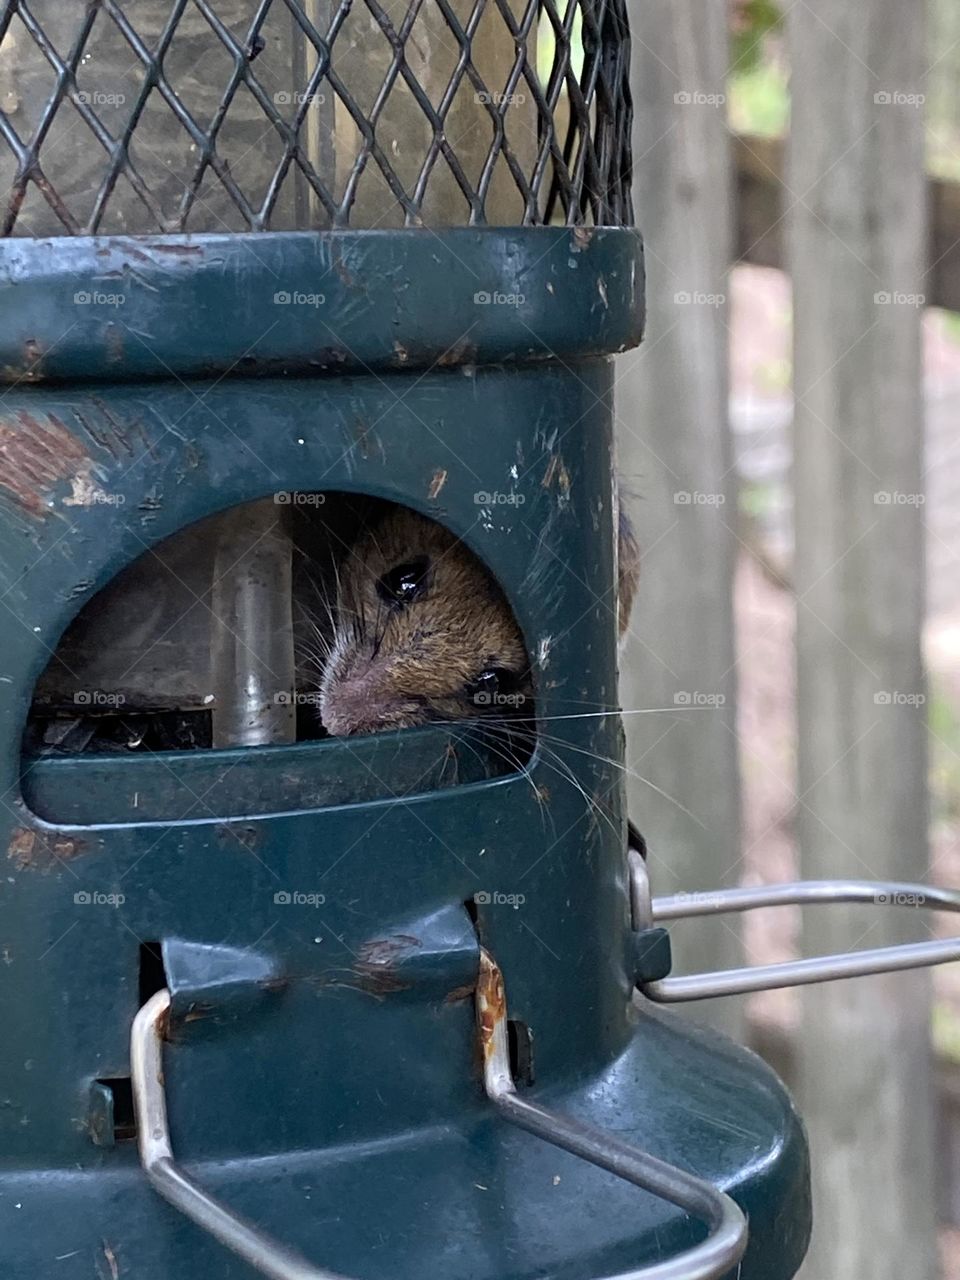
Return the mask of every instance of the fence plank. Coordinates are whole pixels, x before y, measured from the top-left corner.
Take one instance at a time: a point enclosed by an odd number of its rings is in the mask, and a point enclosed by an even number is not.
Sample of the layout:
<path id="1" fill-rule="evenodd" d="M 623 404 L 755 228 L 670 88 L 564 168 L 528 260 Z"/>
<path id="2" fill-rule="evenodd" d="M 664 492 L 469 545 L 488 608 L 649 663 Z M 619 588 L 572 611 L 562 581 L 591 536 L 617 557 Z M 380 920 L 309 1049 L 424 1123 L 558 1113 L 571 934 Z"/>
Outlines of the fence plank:
<path id="1" fill-rule="evenodd" d="M 735 255 L 737 259 L 756 265 L 785 268 L 784 244 L 785 213 L 792 199 L 783 186 L 785 146 L 781 140 L 746 135 L 735 137 L 733 150 L 736 173 L 736 222 Z M 927 268 L 921 288 L 927 304 L 960 311 L 960 182 L 927 179 L 928 243 Z"/>
<path id="2" fill-rule="evenodd" d="M 732 606 L 734 539 L 728 527 L 735 508 L 727 417 L 727 339 L 725 307 L 715 296 L 725 294 L 732 242 L 732 167 L 723 107 L 727 58 L 727 0 L 647 0 L 635 30 L 633 87 L 635 102 L 636 205 L 647 248 L 648 331 L 644 347 L 621 358 L 618 389 L 618 443 L 621 474 L 637 496 L 631 505 L 643 552 L 641 584 L 625 655 L 621 694 L 625 709 L 668 708 L 626 717 L 629 767 L 647 781 L 629 780 L 630 811 L 648 838 L 656 892 L 702 889 L 737 880 L 740 838 Z M 740 958 L 739 936 L 731 928 L 701 924 L 673 930 L 676 960 L 686 969 L 736 965 Z M 741 1011 L 735 1001 L 717 1001 L 695 1009 L 695 1016 L 738 1034 Z M 706 700 L 684 712 L 682 701 Z"/>
<path id="3" fill-rule="evenodd" d="M 798 716 L 798 834 L 804 875 L 924 878 L 927 870 L 926 760 L 921 633 L 923 602 L 921 307 L 887 298 L 924 292 L 925 179 L 922 112 L 902 96 L 922 92 L 924 25 L 921 11 L 898 0 L 835 0 L 823 14 L 801 3 L 786 17 L 792 78 L 792 128 L 787 171 L 787 263 L 794 285 L 795 462 Z M 810 1129 L 815 1180 L 815 1238 L 803 1275 L 813 1280 L 932 1280 L 937 1273 L 928 974 L 912 974 L 806 990 L 800 1048 L 800 1100 Z M 907 911 L 835 907 L 806 917 L 805 949 L 846 951 L 858 944 L 880 945 L 923 930 Z"/>

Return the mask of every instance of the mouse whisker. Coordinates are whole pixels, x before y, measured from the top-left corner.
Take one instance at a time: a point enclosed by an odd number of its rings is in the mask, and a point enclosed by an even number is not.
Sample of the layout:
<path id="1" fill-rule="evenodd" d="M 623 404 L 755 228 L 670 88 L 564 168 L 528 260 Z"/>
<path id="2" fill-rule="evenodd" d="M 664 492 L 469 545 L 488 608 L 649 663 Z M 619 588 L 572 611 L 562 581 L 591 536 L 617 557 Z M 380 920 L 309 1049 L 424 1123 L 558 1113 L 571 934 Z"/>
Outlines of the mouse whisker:
<path id="1" fill-rule="evenodd" d="M 613 820 L 602 808 L 600 800 L 589 795 L 569 764 L 564 761 L 553 747 L 543 742 L 541 737 L 540 744 L 544 766 L 552 769 L 561 777 L 571 784 L 584 800 L 592 822 L 596 823 L 598 815 L 606 822 L 618 840 L 621 832 Z"/>
<path id="2" fill-rule="evenodd" d="M 526 778 L 536 800 L 545 826 L 548 819 L 553 836 L 557 836 L 555 824 L 544 799 L 526 768 L 526 759 L 515 756 L 509 746 L 500 742 L 496 735 L 485 735 L 483 739 L 484 748 L 519 772 Z M 476 741 L 471 741 L 471 735 L 456 730 L 456 740 L 471 751 L 482 762 L 483 758 Z"/>
<path id="3" fill-rule="evenodd" d="M 708 829 L 698 817 L 673 796 L 655 784 L 650 780 L 616 759 L 574 745 L 565 740 L 549 735 L 541 735 L 541 741 L 556 743 L 568 749 L 619 769 L 627 776 L 636 780 L 649 787 L 688 817 L 704 830 Z M 551 748 L 555 752 L 557 748 Z"/>
<path id="4" fill-rule="evenodd" d="M 557 750 L 566 749 L 615 768 L 653 790 L 702 828 L 707 829 L 699 818 L 675 797 L 641 774 L 630 768 L 622 761 L 579 746 L 557 736 L 523 728 L 522 733 L 529 736 L 531 748 L 535 741 L 548 749 L 554 760 L 563 764 Z M 512 720 L 508 717 L 486 716 L 480 723 L 486 728 L 516 730 L 520 724 L 529 725 L 530 721 Z M 545 723 L 552 719 L 578 718 L 579 717 L 544 717 L 539 723 Z M 676 710 L 676 708 L 665 708 L 661 710 Z M 611 712 L 599 714 L 620 714 Z"/>
<path id="5" fill-rule="evenodd" d="M 545 720 L 597 718 L 603 716 L 627 716 L 671 713 L 678 714 L 693 711 L 709 711 L 719 709 L 715 707 L 696 707 L 677 705 L 665 707 L 637 708 L 632 709 L 614 708 L 606 711 L 583 713 L 563 714 L 555 716 L 544 717 Z"/>
<path id="6" fill-rule="evenodd" d="M 297 664 L 298 668 L 302 662 L 308 667 L 315 667 L 321 674 L 325 668 L 329 657 L 329 653 L 312 647 L 305 644 L 297 645 Z"/>
<path id="7" fill-rule="evenodd" d="M 371 658 L 375 659 L 378 655 L 386 635 L 387 628 L 389 621 L 389 616 L 383 605 L 378 602 L 377 611 L 374 624 Z"/>
<path id="8" fill-rule="evenodd" d="M 316 617 L 301 601 L 297 601 L 297 615 L 294 623 L 295 629 L 299 627 L 301 634 L 306 628 L 308 638 L 329 649 L 331 632 L 320 626 Z"/>

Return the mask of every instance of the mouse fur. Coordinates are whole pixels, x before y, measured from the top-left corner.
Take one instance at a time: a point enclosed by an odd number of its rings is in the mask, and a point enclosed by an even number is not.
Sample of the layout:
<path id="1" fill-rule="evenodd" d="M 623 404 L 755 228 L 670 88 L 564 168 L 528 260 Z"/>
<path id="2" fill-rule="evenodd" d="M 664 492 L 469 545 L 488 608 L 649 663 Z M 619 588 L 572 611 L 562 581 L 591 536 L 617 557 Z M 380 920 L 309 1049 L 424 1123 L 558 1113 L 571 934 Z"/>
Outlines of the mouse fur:
<path id="1" fill-rule="evenodd" d="M 524 641 L 505 596 L 483 563 L 446 528 L 406 507 L 392 506 L 364 530 L 339 561 L 333 637 L 319 683 L 320 721 L 330 735 L 342 736 L 444 721 L 483 717 L 532 718 L 534 686 Z M 639 576 L 640 551 L 627 514 L 618 500 L 619 584 L 619 632 L 626 630 Z"/>

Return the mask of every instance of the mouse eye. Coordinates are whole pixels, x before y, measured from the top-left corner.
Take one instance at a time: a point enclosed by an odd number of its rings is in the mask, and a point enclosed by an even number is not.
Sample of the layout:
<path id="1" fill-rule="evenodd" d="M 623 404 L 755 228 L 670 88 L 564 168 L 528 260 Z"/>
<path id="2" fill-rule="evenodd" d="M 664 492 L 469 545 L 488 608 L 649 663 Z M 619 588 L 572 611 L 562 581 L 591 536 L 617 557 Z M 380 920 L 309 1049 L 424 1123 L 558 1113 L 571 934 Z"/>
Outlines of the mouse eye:
<path id="1" fill-rule="evenodd" d="M 388 603 L 403 606 L 420 597 L 426 589 L 429 561 L 428 557 L 420 557 L 396 566 L 380 578 L 377 583 L 377 592 L 381 599 Z"/>

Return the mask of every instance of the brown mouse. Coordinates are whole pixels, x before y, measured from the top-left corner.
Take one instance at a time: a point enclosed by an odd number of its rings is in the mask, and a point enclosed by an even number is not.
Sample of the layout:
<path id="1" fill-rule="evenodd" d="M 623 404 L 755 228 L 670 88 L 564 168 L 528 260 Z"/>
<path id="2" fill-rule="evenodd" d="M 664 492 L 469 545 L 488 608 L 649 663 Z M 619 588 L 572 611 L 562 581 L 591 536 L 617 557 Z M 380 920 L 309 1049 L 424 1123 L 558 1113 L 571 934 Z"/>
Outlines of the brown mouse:
<path id="1" fill-rule="evenodd" d="M 532 712 L 533 685 L 526 648 L 511 609 L 500 587 L 473 552 L 442 526 L 410 509 L 395 505 L 363 532 L 339 563 L 333 637 L 323 668 L 319 692 L 320 720 L 329 734 L 339 736 L 484 716 L 522 718 Z M 639 551 L 629 522 L 621 509 L 619 516 L 620 570 L 620 633 L 625 632 L 639 568 Z"/>

